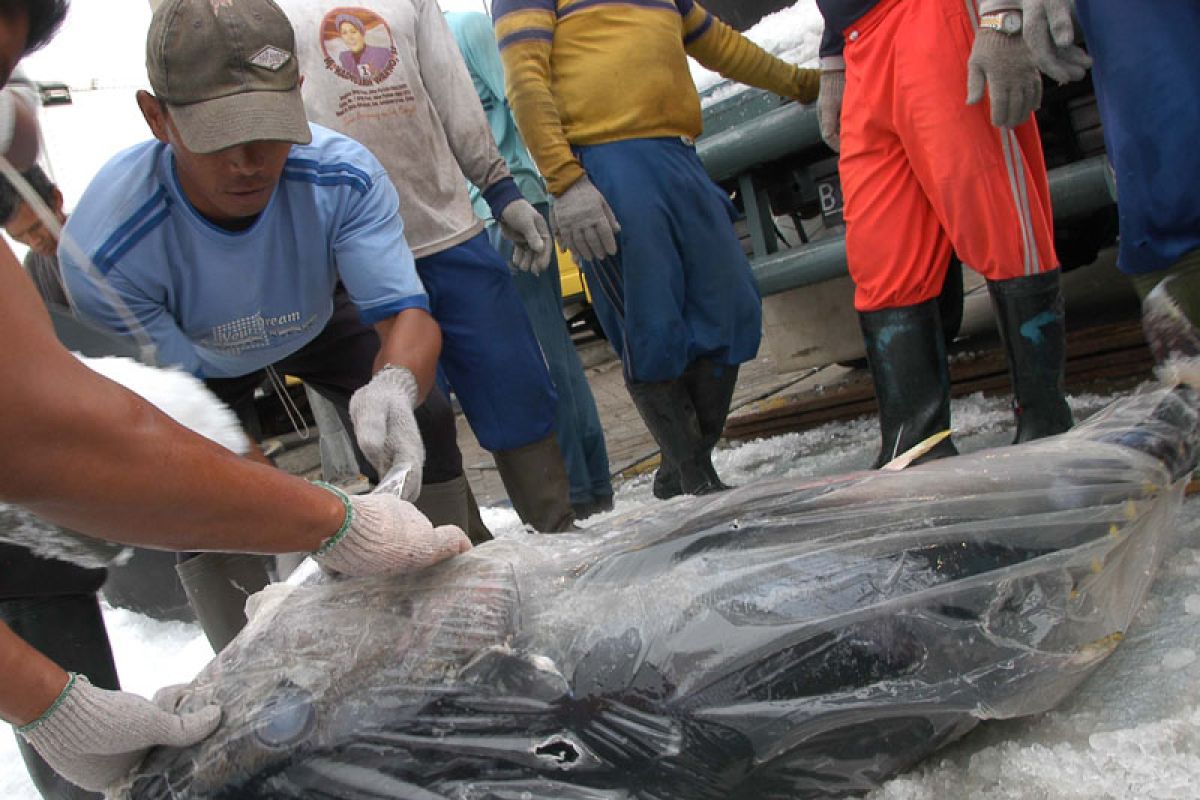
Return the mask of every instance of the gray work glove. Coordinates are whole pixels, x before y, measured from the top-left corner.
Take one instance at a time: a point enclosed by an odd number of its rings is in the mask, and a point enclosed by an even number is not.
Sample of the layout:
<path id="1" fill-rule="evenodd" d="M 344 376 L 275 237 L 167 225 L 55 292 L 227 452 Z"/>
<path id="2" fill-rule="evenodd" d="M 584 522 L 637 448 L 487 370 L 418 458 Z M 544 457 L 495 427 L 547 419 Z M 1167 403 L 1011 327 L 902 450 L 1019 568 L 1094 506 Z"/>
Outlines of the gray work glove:
<path id="1" fill-rule="evenodd" d="M 420 432 L 414 414 L 419 394 L 416 377 L 406 368 L 388 364 L 377 373 L 368 384 L 355 392 L 350 400 L 349 409 L 357 442 L 368 460 L 382 476 L 398 466 L 406 466 L 411 470 L 403 490 L 403 499 L 411 501 L 419 497 L 425 452 Z"/>
<path id="2" fill-rule="evenodd" d="M 499 221 L 501 233 L 514 244 L 513 264 L 523 271 L 538 275 L 548 266 L 553 249 L 553 245 L 548 225 L 541 215 L 528 201 L 521 199 L 509 203 L 503 210 Z"/>
<path id="3" fill-rule="evenodd" d="M 617 234 L 622 230 L 606 200 L 585 175 L 572 184 L 564 193 L 555 200 L 551 208 L 551 221 L 557 236 L 564 249 L 568 250 L 577 261 L 597 261 L 617 253 Z"/>
<path id="4" fill-rule="evenodd" d="M 350 576 L 388 575 L 415 571 L 471 549 L 471 542 L 462 530 L 452 525 L 434 526 L 415 506 L 391 494 L 383 493 L 349 496 L 327 484 L 318 484 L 340 496 L 347 509 L 346 519 L 341 529 L 313 554 L 314 560 L 327 570 Z"/>
<path id="5" fill-rule="evenodd" d="M 980 28 L 976 32 L 968 64 L 968 106 L 983 99 L 985 87 L 990 98 L 992 123 L 998 127 L 1012 128 L 1022 124 L 1040 105 L 1042 93 L 1042 80 L 1031 51 L 1021 36 Z"/>
<path id="6" fill-rule="evenodd" d="M 150 748 L 160 745 L 183 747 L 196 743 L 211 734 L 220 723 L 221 711 L 218 706 L 209 706 L 193 713 L 175 713 L 174 706 L 179 696 L 178 687 L 168 687 L 156 694 L 153 703 L 133 694 L 96 688 L 82 675 L 71 673 L 71 679 L 55 704 L 39 719 L 17 730 L 55 771 L 71 782 L 91 791 L 102 791 L 137 766 Z"/>
<path id="7" fill-rule="evenodd" d="M 1022 35 L 1040 70 L 1060 85 L 1082 79 L 1092 64 L 1092 58 L 1074 43 L 1075 35 L 1072 14 L 1072 0 L 1022 0 L 1023 12 L 1023 22 Z"/>
<path id="8" fill-rule="evenodd" d="M 817 106 L 820 134 L 824 142 L 835 152 L 840 152 L 841 115 L 845 88 L 845 69 L 838 70 L 822 70 L 820 80 L 820 89 Z"/>

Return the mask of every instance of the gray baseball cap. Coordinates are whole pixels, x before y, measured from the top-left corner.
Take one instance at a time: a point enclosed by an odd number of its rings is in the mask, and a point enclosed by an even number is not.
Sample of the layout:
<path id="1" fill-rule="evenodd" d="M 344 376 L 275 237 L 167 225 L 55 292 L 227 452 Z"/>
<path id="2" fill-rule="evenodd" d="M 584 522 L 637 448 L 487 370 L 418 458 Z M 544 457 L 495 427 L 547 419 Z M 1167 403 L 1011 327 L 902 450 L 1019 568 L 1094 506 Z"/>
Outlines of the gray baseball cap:
<path id="1" fill-rule="evenodd" d="M 154 93 L 165 102 L 186 148 L 197 153 L 209 153 L 251 141 L 275 140 L 306 144 L 312 140 L 301 97 L 293 28 L 283 12 L 272 0 L 164 0 L 155 9 L 147 39 L 147 70 Z"/>

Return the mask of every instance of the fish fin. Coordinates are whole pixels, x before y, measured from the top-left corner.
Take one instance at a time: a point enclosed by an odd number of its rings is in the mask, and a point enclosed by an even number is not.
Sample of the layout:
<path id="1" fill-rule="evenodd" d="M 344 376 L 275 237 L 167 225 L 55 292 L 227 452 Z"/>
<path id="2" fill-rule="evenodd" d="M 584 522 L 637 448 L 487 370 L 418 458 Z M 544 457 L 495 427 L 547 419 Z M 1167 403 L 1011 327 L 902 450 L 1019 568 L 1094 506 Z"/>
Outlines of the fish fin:
<path id="1" fill-rule="evenodd" d="M 469 683 L 495 688 L 514 696 L 528 697 L 547 702 L 555 701 L 567 695 L 570 690 L 565 678 L 551 659 L 514 650 L 506 646 L 499 645 L 484 649 L 461 671 L 460 678 Z"/>

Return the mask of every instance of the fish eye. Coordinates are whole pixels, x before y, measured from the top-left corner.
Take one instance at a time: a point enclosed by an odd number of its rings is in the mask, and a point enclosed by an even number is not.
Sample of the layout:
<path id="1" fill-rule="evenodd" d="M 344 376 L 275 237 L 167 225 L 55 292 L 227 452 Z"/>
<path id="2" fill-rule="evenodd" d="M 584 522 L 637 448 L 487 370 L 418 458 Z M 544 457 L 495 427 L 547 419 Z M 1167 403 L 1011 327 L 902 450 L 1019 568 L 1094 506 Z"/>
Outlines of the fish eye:
<path id="1" fill-rule="evenodd" d="M 305 690 L 293 686 L 273 695 L 265 704 L 261 717 L 263 721 L 255 730 L 255 737 L 264 746 L 273 749 L 285 748 L 303 741 L 315 728 L 316 714 L 311 695 Z"/>

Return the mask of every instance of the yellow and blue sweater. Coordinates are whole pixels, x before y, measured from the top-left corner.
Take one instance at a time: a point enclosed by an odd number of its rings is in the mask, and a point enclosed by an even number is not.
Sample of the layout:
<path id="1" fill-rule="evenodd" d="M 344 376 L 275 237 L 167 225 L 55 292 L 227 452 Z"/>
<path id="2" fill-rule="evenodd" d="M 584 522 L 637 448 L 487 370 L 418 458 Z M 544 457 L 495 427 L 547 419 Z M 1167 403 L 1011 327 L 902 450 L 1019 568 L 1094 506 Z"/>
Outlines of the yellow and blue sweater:
<path id="1" fill-rule="evenodd" d="M 702 127 L 700 102 L 688 68 L 686 55 L 731 79 L 806 102 L 817 99 L 820 73 L 797 68 L 767 53 L 691 0 L 495 0 L 492 7 L 496 33 L 506 73 L 506 92 L 521 133 L 552 193 L 558 196 L 583 175 L 583 169 L 570 150 L 570 145 L 589 145 L 636 138 L 700 135 Z"/>

